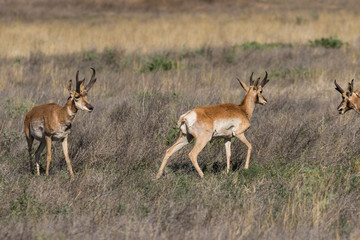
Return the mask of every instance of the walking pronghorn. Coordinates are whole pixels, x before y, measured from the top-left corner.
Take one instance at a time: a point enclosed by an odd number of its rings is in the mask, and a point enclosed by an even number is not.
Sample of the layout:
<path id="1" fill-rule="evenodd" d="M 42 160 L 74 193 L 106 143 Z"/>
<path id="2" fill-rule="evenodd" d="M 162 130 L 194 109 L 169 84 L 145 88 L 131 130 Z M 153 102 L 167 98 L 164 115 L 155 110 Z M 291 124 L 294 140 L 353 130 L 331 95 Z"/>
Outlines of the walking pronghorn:
<path id="1" fill-rule="evenodd" d="M 216 105 L 199 107 L 189 111 L 182 115 L 177 123 L 181 131 L 178 139 L 173 146 L 167 150 L 157 175 L 156 179 L 160 178 L 163 172 L 165 166 L 170 156 L 186 145 L 194 138 L 196 139 L 195 146 L 189 154 L 190 159 L 202 179 L 204 175 L 197 162 L 197 157 L 200 152 L 212 138 L 225 138 L 225 145 L 227 161 L 227 172 L 229 172 L 230 167 L 231 145 L 231 138 L 236 137 L 245 144 L 248 148 L 247 156 L 245 164 L 245 169 L 248 169 L 252 147 L 245 137 L 244 133 L 250 126 L 250 120 L 256 104 L 257 103 L 264 105 L 268 102 L 262 95 L 262 89 L 269 80 L 267 71 L 264 78 L 260 84 L 260 78 L 257 79 L 255 84 L 252 78 L 253 72 L 250 77 L 250 87 L 238 79 L 239 83 L 246 92 L 243 102 L 239 105 L 229 103 Z"/>
<path id="2" fill-rule="evenodd" d="M 90 112 L 94 109 L 87 99 L 87 93 L 96 81 L 95 74 L 95 69 L 91 67 L 92 71 L 92 75 L 90 81 L 86 87 L 84 87 L 84 83 L 85 79 L 78 80 L 79 70 L 76 74 L 76 88 L 74 92 L 73 87 L 72 80 L 69 80 L 68 89 L 70 95 L 64 107 L 54 103 L 45 104 L 35 107 L 28 112 L 25 119 L 24 126 L 28 146 L 30 165 L 30 171 L 33 172 L 32 153 L 32 146 L 34 139 L 38 140 L 41 143 L 35 153 L 37 175 L 40 175 L 39 162 L 40 155 L 46 145 L 47 151 L 47 158 L 46 175 L 49 175 L 49 167 L 51 159 L 51 141 L 61 141 L 66 162 L 72 177 L 74 176 L 71 165 L 68 153 L 68 149 L 67 138 L 70 132 L 72 122 L 78 110 L 85 110 Z"/>
<path id="3" fill-rule="evenodd" d="M 335 82 L 336 90 L 340 92 L 342 95 L 342 101 L 340 104 L 337 109 L 339 113 L 339 114 L 343 114 L 349 110 L 351 109 L 355 110 L 359 115 L 360 113 L 360 88 L 354 91 L 353 83 L 354 79 L 352 81 L 348 83 L 348 91 L 346 92 L 336 83 L 336 79 Z"/>

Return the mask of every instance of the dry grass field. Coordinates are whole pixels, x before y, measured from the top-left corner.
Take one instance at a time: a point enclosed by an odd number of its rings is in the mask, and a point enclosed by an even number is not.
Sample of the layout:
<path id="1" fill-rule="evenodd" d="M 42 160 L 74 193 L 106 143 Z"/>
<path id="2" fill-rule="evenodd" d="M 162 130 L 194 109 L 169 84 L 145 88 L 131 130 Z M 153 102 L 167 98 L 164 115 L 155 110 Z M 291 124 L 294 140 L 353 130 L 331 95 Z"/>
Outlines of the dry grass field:
<path id="1" fill-rule="evenodd" d="M 336 109 L 342 98 L 334 89 L 334 78 L 345 88 L 348 81 L 355 78 L 355 88 L 359 87 L 360 40 L 357 31 L 360 27 L 359 4 L 355 1 L 305 1 L 289 4 L 286 0 L 268 1 L 184 1 L 95 1 L 15 1 L 0 1 L 0 239 L 312 239 L 360 239 L 360 146 L 359 142 L 360 116 L 353 111 L 341 116 Z M 175 124 L 180 115 L 197 106 L 231 102 L 240 104 L 245 94 L 236 80 L 236 76 L 247 82 L 252 70 L 256 76 L 263 76 L 266 69 L 271 80 L 263 90 L 269 104 L 255 107 L 251 128 L 245 134 L 254 147 L 249 170 L 243 170 L 246 148 L 240 141 L 233 140 L 231 171 L 227 175 L 224 140 L 212 140 L 199 155 L 199 164 L 205 174 L 204 180 L 199 178 L 188 157 L 191 146 L 186 147 L 170 159 L 162 179 L 154 180 L 165 151 L 176 140 L 178 133 Z M 87 97 L 95 107 L 92 113 L 78 112 L 69 139 L 69 152 L 76 178 L 71 181 L 60 143 L 54 143 L 49 177 L 42 171 L 40 177 L 30 174 L 23 125 L 26 112 L 36 105 L 52 102 L 64 104 L 67 98 L 66 84 L 80 69 L 80 75 L 89 78 L 91 73 L 90 67 L 96 67 L 98 80 Z M 315 39 L 326 38 L 330 41 L 315 44 Z M 44 168 L 46 154 L 44 150 L 40 163 Z"/>

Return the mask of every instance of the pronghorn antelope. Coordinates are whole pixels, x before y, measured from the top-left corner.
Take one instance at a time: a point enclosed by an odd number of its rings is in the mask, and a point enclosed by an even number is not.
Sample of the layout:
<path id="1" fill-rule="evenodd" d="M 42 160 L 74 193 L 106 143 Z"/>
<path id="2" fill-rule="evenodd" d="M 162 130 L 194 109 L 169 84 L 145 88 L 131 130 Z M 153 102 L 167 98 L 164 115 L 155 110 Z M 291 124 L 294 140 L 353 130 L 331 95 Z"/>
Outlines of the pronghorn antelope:
<path id="1" fill-rule="evenodd" d="M 359 115 L 360 113 L 360 88 L 354 91 L 353 83 L 354 79 L 352 81 L 348 83 L 348 91 L 346 92 L 336 83 L 336 79 L 335 82 L 334 81 L 336 88 L 334 88 L 342 94 L 342 101 L 338 107 L 337 109 L 339 113 L 339 114 L 343 114 L 349 110 L 351 109 L 355 110 Z"/>
<path id="2" fill-rule="evenodd" d="M 74 92 L 73 87 L 72 80 L 69 80 L 68 89 L 70 95 L 64 107 L 54 103 L 45 104 L 35 107 L 28 112 L 25 117 L 24 126 L 28 147 L 31 173 L 33 169 L 32 156 L 32 146 L 34 139 L 38 140 L 41 143 L 35 153 L 37 175 L 40 175 L 39 162 L 40 155 L 46 145 L 47 153 L 47 158 L 46 175 L 49 175 L 49 167 L 51 159 L 51 141 L 61 141 L 66 162 L 72 178 L 74 176 L 71 165 L 68 153 L 68 149 L 67 138 L 70 132 L 72 122 L 78 110 L 85 110 L 90 112 L 94 109 L 87 99 L 87 93 L 96 81 L 95 74 L 95 69 L 91 67 L 92 71 L 92 75 L 88 85 L 84 87 L 85 79 L 79 80 L 78 76 L 80 71 L 77 71 L 76 75 L 76 88 Z"/>
<path id="3" fill-rule="evenodd" d="M 243 82 L 238 79 L 241 86 L 246 92 L 243 102 L 239 105 L 231 104 L 231 103 L 200 107 L 190 110 L 181 116 L 177 124 L 181 131 L 178 140 L 167 150 L 157 175 L 156 179 L 161 177 L 165 166 L 170 156 L 186 145 L 194 138 L 196 139 L 195 145 L 189 154 L 191 161 L 201 178 L 203 178 L 203 173 L 198 164 L 197 157 L 200 152 L 212 138 L 225 138 L 225 144 L 227 163 L 227 172 L 229 172 L 230 167 L 231 145 L 231 138 L 236 137 L 245 144 L 248 148 L 247 156 L 245 164 L 245 169 L 248 169 L 252 147 L 243 133 L 250 127 L 250 120 L 256 104 L 257 103 L 264 105 L 268 102 L 262 95 L 262 89 L 269 80 L 267 73 L 261 83 L 259 78 L 254 82 L 252 78 L 253 72 L 250 77 L 250 86 L 248 86 Z"/>

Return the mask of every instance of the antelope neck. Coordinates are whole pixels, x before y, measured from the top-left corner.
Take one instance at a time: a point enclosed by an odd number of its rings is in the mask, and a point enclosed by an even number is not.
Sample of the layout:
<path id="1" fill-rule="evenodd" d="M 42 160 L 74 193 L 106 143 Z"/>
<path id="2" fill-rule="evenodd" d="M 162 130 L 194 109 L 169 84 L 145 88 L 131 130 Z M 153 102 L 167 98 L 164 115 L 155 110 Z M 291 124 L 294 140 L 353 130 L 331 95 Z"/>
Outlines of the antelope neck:
<path id="1" fill-rule="evenodd" d="M 356 109 L 354 110 L 359 113 L 360 113 L 360 98 L 357 94 L 356 97 L 354 100 L 353 106 L 354 105 Z"/>
<path id="2" fill-rule="evenodd" d="M 67 114 L 67 119 L 72 120 L 75 116 L 78 110 L 76 107 L 73 99 L 69 98 L 66 103 L 64 107 L 65 110 Z"/>
<path id="3" fill-rule="evenodd" d="M 243 101 L 240 105 L 240 106 L 248 117 L 250 119 L 254 110 L 256 101 L 256 95 L 251 97 L 249 93 L 247 93 Z"/>

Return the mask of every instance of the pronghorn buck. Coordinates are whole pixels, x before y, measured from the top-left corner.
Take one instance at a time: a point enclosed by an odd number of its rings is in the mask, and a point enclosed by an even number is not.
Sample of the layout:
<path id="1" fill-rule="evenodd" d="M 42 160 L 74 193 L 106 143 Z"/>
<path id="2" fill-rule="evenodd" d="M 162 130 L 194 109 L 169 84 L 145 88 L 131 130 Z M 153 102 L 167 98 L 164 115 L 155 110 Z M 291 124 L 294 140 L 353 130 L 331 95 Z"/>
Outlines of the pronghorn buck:
<path id="1" fill-rule="evenodd" d="M 231 138 L 236 137 L 245 144 L 248 148 L 247 156 L 244 169 L 248 169 L 252 147 L 243 133 L 250 127 L 250 120 L 254 110 L 256 103 L 264 105 L 268 102 L 262 95 L 262 89 L 269 81 L 267 71 L 264 78 L 260 83 L 260 77 L 254 82 L 252 78 L 253 72 L 250 77 L 250 87 L 238 79 L 239 83 L 246 92 L 243 102 L 239 105 L 229 103 L 216 105 L 199 107 L 189 111 L 182 115 L 178 122 L 178 126 L 181 132 L 179 137 L 175 144 L 167 150 L 157 175 L 156 179 L 161 177 L 165 166 L 170 156 L 186 145 L 194 138 L 196 139 L 195 145 L 189 154 L 191 161 L 201 178 L 203 178 L 203 173 L 198 164 L 197 157 L 200 152 L 212 138 L 225 138 L 225 145 L 227 161 L 227 172 L 229 172 L 230 167 L 231 145 Z"/>
<path id="2" fill-rule="evenodd" d="M 341 114 L 346 114 L 344 113 L 351 109 L 355 110 L 359 115 L 360 113 L 360 88 L 354 91 L 354 89 L 353 85 L 354 79 L 352 81 L 348 83 L 348 91 L 346 92 L 336 83 L 336 79 L 334 83 L 335 83 L 336 88 L 335 89 L 341 93 L 342 97 L 342 101 L 338 107 L 337 109 L 340 115 Z"/>
<path id="3" fill-rule="evenodd" d="M 87 99 L 87 93 L 96 81 L 95 74 L 95 69 L 91 67 L 92 71 L 92 75 L 88 85 L 84 87 L 85 79 L 79 80 L 78 76 L 80 71 L 77 71 L 76 75 L 76 88 L 74 92 L 73 87 L 72 80 L 69 80 L 68 89 L 70 95 L 65 105 L 63 106 L 53 103 L 46 104 L 35 107 L 28 112 L 25 117 L 24 126 L 28 147 L 30 166 L 30 171 L 33 172 L 32 153 L 32 146 L 34 139 L 38 140 L 41 143 L 35 153 L 37 175 L 40 175 L 39 164 L 40 155 L 46 145 L 47 151 L 47 158 L 46 175 L 49 175 L 49 167 L 51 159 L 51 141 L 61 141 L 66 162 L 72 178 L 74 176 L 68 153 L 68 146 L 67 139 L 70 132 L 72 122 L 78 110 L 84 110 L 90 112 L 94 109 Z"/>

